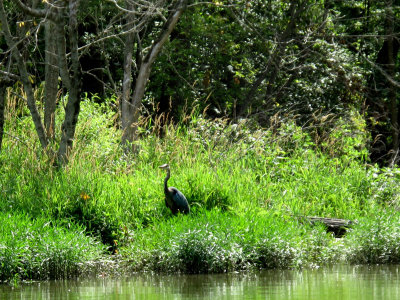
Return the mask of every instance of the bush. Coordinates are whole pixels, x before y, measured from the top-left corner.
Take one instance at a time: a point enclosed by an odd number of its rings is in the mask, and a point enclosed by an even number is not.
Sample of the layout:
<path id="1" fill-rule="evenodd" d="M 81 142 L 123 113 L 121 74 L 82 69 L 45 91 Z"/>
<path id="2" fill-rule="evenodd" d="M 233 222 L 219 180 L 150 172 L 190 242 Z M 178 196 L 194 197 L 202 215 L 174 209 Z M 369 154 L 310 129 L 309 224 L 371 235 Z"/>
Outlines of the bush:
<path id="1" fill-rule="evenodd" d="M 350 262 L 358 264 L 375 264 L 396 263 L 400 263 L 400 228 L 398 225 L 400 221 L 400 215 L 399 213 L 380 211 L 376 211 L 371 217 L 362 219 L 356 227 L 347 235 L 345 240 L 347 247 L 347 258 Z"/>

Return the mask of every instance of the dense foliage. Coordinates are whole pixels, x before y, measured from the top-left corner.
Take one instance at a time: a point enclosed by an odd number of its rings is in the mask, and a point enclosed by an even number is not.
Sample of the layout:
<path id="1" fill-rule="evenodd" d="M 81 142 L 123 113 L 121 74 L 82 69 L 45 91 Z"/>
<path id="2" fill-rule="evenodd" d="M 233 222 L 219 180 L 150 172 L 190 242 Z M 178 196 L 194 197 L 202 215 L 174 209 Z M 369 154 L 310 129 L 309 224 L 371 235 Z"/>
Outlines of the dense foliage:
<path id="1" fill-rule="evenodd" d="M 77 1 L 29 1 L 10 0 L 0 2 L 0 223 L 0 280 L 65 278 L 101 269 L 106 274 L 117 270 L 199 273 L 275 268 L 314 266 L 345 261 L 353 263 L 398 263 L 400 259 L 398 222 L 400 217 L 399 171 L 397 167 L 399 144 L 399 6 L 393 1 L 268 1 L 264 0 L 208 1 Z M 164 163 L 170 163 L 172 175 L 170 182 L 185 194 L 191 207 L 191 214 L 174 216 L 164 205 L 162 183 L 165 175 L 157 168 Z M 342 239 L 335 239 L 322 224 L 314 225 L 304 221 L 304 215 L 349 219 L 355 224 Z M 124 136 L 131 129 L 134 139 Z"/>
<path id="2" fill-rule="evenodd" d="M 67 277 L 100 270 L 105 274 L 149 270 L 163 272 L 205 273 L 268 268 L 286 268 L 315 266 L 346 261 L 354 263 L 386 263 L 399 261 L 398 241 L 399 193 L 400 172 L 396 168 L 384 169 L 363 162 L 368 139 L 364 136 L 359 115 L 351 114 L 355 125 L 338 119 L 334 133 L 318 143 L 330 145 L 329 151 L 321 152 L 314 137 L 291 122 L 285 122 L 267 129 L 245 122 L 231 124 L 222 119 L 211 122 L 200 115 L 188 115 L 189 122 L 165 125 L 163 138 L 156 135 L 159 127 L 153 124 L 141 128 L 142 136 L 137 143 L 137 154 L 129 157 L 119 146 L 117 130 L 113 125 L 112 110 L 87 98 L 82 104 L 82 117 L 77 128 L 77 146 L 71 154 L 69 166 L 61 170 L 53 168 L 37 143 L 29 116 L 20 117 L 16 124 L 11 117 L 6 124 L 7 132 L 12 133 L 6 140 L 0 157 L 2 164 L 0 180 L 0 216 L 3 225 L 0 240 L 1 280 L 32 278 L 42 279 Z M 178 187 L 188 197 L 192 214 L 173 216 L 165 206 L 162 183 L 165 175 L 157 167 L 167 161 L 171 164 L 172 177 L 170 184 Z M 356 222 L 345 238 L 337 239 L 321 225 L 312 225 L 304 221 L 303 216 L 319 216 L 351 219 Z M 360 129 L 349 134 L 348 125 Z M 13 108 L 7 108 L 8 113 L 15 114 Z"/>
<path id="3" fill-rule="evenodd" d="M 365 121 L 371 137 L 368 156 L 375 162 L 392 165 L 397 162 L 399 141 L 398 134 L 399 23 L 399 6 L 391 0 L 379 2 L 369 1 L 295 1 L 211 1 L 207 3 L 194 1 L 151 1 L 144 5 L 131 0 L 111 2 L 73 0 L 79 5 L 76 14 L 78 45 L 73 44 L 73 31 L 65 31 L 67 53 L 57 53 L 59 60 L 66 60 L 70 70 L 59 71 L 82 80 L 75 90 L 67 87 L 65 74 L 60 78 L 63 88 L 60 92 L 68 102 L 72 92 L 80 91 L 81 96 L 75 100 L 77 106 L 86 92 L 98 95 L 97 102 L 106 103 L 105 98 L 115 97 L 116 102 L 108 102 L 118 113 L 116 120 L 126 134 L 123 103 L 134 97 L 147 49 L 151 49 L 164 30 L 163 23 L 176 2 L 186 3 L 186 9 L 151 68 L 150 79 L 142 99 L 142 106 L 132 103 L 142 117 L 163 122 L 172 119 L 179 121 L 194 109 L 207 112 L 207 116 L 234 119 L 248 116 L 267 128 L 276 120 L 276 115 L 294 118 L 297 125 L 305 128 L 315 121 L 315 116 L 322 114 L 330 121 L 333 117 L 343 117 L 348 110 L 356 110 Z M 39 87 L 45 81 L 47 87 L 54 76 L 47 76 L 43 64 L 47 46 L 46 33 L 40 24 L 54 20 L 40 17 L 42 10 L 52 8 L 51 4 L 63 6 L 60 1 L 26 1 L 37 11 L 33 18 L 20 1 L 4 1 L 6 16 L 15 39 L 24 42 L 18 44 L 19 53 L 24 59 L 29 77 L 25 78 L 10 56 L 10 42 L 6 42 L 6 34 L 2 34 L 0 42 L 2 65 L 1 82 L 4 87 L 20 81 Z M 35 96 L 46 108 L 50 97 L 47 93 Z M 68 48 L 76 46 L 80 61 L 75 62 Z M 80 110 L 73 112 L 66 103 L 67 114 L 73 113 L 76 119 Z M 47 135 L 52 137 L 54 129 L 50 130 L 45 118 Z M 126 57 L 130 57 L 132 64 L 128 69 Z M 134 10 L 132 16 L 128 15 L 129 9 Z M 64 26 L 71 26 L 66 18 Z M 39 135 L 40 125 L 35 125 Z M 124 86 L 124 82 L 130 83 L 130 87 Z M 75 124 L 66 122 L 66 127 Z"/>

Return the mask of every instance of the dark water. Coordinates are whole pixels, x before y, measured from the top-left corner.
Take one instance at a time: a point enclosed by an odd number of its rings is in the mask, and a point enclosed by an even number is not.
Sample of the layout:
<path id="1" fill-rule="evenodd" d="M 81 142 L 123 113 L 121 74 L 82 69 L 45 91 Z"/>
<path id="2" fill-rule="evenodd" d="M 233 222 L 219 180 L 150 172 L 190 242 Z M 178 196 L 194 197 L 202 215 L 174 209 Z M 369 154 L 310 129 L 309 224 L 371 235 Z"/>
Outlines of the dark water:
<path id="1" fill-rule="evenodd" d="M 0 299 L 141 299 L 280 299 L 336 299 L 340 300 L 349 299 L 400 299 L 400 266 L 342 266 L 326 267 L 318 269 L 296 271 L 292 270 L 280 271 L 276 270 L 251 273 L 212 275 L 172 275 L 167 276 L 147 275 L 138 275 L 127 278 L 102 278 L 78 280 L 23 283 L 16 287 L 0 285 Z"/>

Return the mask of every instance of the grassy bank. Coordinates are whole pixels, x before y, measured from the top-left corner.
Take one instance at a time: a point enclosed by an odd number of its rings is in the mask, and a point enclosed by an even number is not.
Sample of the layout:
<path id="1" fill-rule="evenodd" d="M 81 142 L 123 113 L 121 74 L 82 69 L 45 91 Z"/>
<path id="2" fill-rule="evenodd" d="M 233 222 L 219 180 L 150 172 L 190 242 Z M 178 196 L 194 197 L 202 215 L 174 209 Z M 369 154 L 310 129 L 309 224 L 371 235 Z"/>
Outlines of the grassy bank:
<path id="1" fill-rule="evenodd" d="M 262 129 L 243 121 L 230 126 L 223 120 L 208 121 L 193 114 L 185 124 L 165 126 L 162 138 L 154 134 L 155 124 L 143 126 L 141 139 L 137 143 L 137 152 L 127 157 L 119 147 L 119 134 L 114 125 L 112 112 L 86 101 L 83 106 L 73 150 L 68 167 L 61 170 L 54 169 L 48 157 L 41 152 L 29 117 L 9 118 L 6 127 L 7 134 L 0 157 L 0 218 L 4 224 L 0 238 L 0 254 L 1 258 L 0 279 L 25 278 L 47 279 L 74 276 L 110 255 L 120 261 L 126 270 L 152 270 L 166 272 L 220 272 L 261 268 L 281 268 L 311 266 L 344 261 L 355 263 L 394 263 L 400 261 L 399 238 L 398 187 L 400 176 L 398 169 L 380 169 L 365 163 L 368 138 L 360 118 L 355 114 L 350 114 L 347 120 L 338 119 L 333 127 L 321 134 L 312 130 L 305 131 L 289 120 L 268 129 Z M 165 174 L 157 167 L 166 162 L 170 163 L 172 176 L 169 183 L 179 188 L 188 198 L 192 211 L 190 215 L 174 217 L 165 206 L 162 185 Z M 351 232 L 339 241 L 321 227 L 299 224 L 295 215 L 343 218 L 359 221 Z"/>
<path id="2" fill-rule="evenodd" d="M 32 219 L 30 216 L 22 213 L 15 213 L 11 212 L 7 213 L 1 212 L 0 217 L 1 226 L 0 237 L 1 244 L 0 251 L 0 280 L 18 280 L 21 278 L 38 279 L 57 278 L 65 278 L 81 274 L 90 264 L 94 264 L 106 248 L 93 238 L 86 236 L 83 228 L 72 224 L 67 228 L 47 219 L 40 217 Z"/>

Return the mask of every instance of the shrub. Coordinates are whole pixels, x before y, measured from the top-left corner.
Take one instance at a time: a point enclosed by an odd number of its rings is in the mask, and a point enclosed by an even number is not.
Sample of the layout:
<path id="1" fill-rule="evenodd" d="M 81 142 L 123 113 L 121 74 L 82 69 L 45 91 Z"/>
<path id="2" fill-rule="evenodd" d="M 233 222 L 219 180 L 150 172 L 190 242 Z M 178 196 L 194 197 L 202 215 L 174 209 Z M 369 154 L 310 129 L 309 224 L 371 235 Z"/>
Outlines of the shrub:
<path id="1" fill-rule="evenodd" d="M 400 221 L 400 215 L 399 213 L 380 211 L 376 211 L 373 215 L 362 219 L 356 227 L 347 235 L 345 240 L 347 247 L 347 258 L 350 262 L 358 264 L 373 264 L 396 263 L 400 263 L 400 228 L 398 225 Z"/>
<path id="2" fill-rule="evenodd" d="M 134 237 L 135 243 L 122 250 L 124 256 L 131 257 L 136 269 L 146 269 L 165 272 L 206 273 L 225 272 L 256 268 L 288 268 L 308 265 L 316 261 L 315 257 L 321 254 L 325 255 L 317 262 L 321 264 L 331 258 L 328 250 L 334 237 L 326 234 L 323 228 L 312 230 L 308 227 L 299 227 L 297 222 L 291 218 L 283 218 L 279 215 L 269 214 L 258 215 L 254 214 L 237 215 L 215 211 L 199 210 L 197 215 L 183 216 L 154 224 L 150 227 L 137 232 Z M 313 237 L 308 237 L 311 231 Z M 315 241 L 319 243 L 310 244 Z"/>

